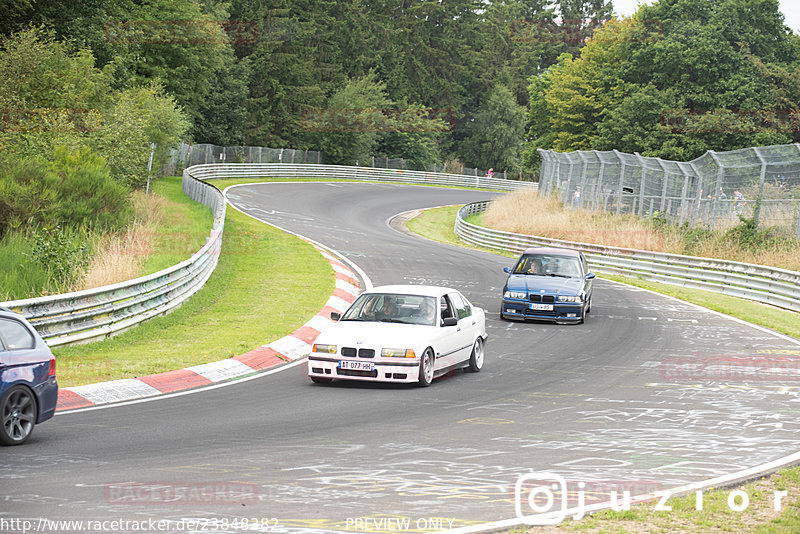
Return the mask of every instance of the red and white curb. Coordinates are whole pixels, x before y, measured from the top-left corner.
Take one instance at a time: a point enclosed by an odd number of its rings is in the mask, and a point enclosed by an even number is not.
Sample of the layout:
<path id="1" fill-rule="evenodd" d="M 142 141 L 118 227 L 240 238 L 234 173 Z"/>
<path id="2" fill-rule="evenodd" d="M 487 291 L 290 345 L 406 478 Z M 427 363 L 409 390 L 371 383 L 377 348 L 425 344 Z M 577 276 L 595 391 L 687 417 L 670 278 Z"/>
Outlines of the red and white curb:
<path id="1" fill-rule="evenodd" d="M 329 316 L 332 311 L 343 313 L 360 293 L 360 285 L 356 276 L 341 260 L 316 244 L 311 243 L 331 264 L 336 276 L 334 291 L 322 309 L 309 321 L 289 335 L 236 357 L 158 374 L 135 378 L 118 380 L 59 389 L 57 411 L 63 411 L 126 401 L 200 387 L 231 380 L 265 370 L 280 364 L 305 357 L 311 350 L 313 342 L 320 333 L 334 323 Z"/>

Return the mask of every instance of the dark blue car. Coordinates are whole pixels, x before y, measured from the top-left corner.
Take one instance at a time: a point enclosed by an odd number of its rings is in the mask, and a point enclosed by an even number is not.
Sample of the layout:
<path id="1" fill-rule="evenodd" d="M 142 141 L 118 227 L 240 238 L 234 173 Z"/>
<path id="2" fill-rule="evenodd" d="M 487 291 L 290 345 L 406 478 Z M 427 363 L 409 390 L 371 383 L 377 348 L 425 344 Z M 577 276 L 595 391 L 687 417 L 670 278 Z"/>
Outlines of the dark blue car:
<path id="1" fill-rule="evenodd" d="M 55 359 L 50 349 L 33 327 L 20 315 L 0 307 L 0 445 L 17 445 L 25 442 L 30 436 L 35 425 L 53 417 L 57 406 L 58 388 L 55 372 Z"/>
<path id="2" fill-rule="evenodd" d="M 591 308 L 592 284 L 595 274 L 588 271 L 588 266 L 584 254 L 578 250 L 544 247 L 533 247 L 525 250 L 513 268 L 504 268 L 509 275 L 503 290 L 503 298 L 500 314 L 502 319 L 538 320 L 553 321 L 560 323 L 582 323 Z"/>

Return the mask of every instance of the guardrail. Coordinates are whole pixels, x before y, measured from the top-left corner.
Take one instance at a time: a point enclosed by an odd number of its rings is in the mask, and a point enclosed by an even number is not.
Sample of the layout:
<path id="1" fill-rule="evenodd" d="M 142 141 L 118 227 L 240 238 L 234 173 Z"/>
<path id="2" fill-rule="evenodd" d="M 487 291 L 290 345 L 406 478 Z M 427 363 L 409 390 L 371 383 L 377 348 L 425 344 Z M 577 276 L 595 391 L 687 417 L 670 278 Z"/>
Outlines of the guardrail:
<path id="1" fill-rule="evenodd" d="M 800 272 L 759 265 L 731 261 L 610 247 L 599 245 L 559 240 L 489 229 L 464 221 L 467 216 L 481 213 L 488 208 L 490 200 L 465 205 L 457 213 L 454 231 L 465 242 L 490 249 L 518 254 L 531 246 L 548 246 L 574 248 L 585 253 L 593 271 L 600 273 L 633 276 L 647 280 L 705 290 L 765 303 L 794 311 L 800 312 Z"/>
<path id="2" fill-rule="evenodd" d="M 216 266 L 221 249 L 226 207 L 223 195 L 216 187 L 193 178 L 187 168 L 183 176 L 183 191 L 191 198 L 211 208 L 214 215 L 214 223 L 206 244 L 187 260 L 164 270 L 132 280 L 98 288 L 64 294 L 6 302 L 0 304 L 26 317 L 51 347 L 99 340 L 119 333 L 155 316 L 164 314 L 179 306 L 204 285 Z"/>
<path id="3" fill-rule="evenodd" d="M 440 185 L 483 188 L 504 191 L 513 191 L 529 188 L 538 188 L 538 183 L 485 177 L 421 171 L 373 168 L 369 167 L 310 164 L 296 164 L 268 163 L 262 164 L 232 163 L 230 164 L 216 164 L 198 165 L 191 167 L 192 175 L 200 179 L 265 177 L 306 178 L 319 178 L 347 180 L 381 181 L 417 184 Z"/>
<path id="4" fill-rule="evenodd" d="M 214 214 L 213 227 L 205 245 L 188 260 L 153 274 L 117 284 L 76 292 L 0 303 L 26 317 L 51 347 L 95 341 L 117 334 L 153 317 L 167 313 L 181 305 L 204 285 L 216 266 L 221 249 L 226 209 L 226 203 L 219 189 L 203 180 L 218 178 L 279 177 L 311 177 L 331 179 L 381 181 L 422 184 L 476 187 L 507 191 L 538 186 L 533 182 L 519 182 L 501 179 L 415 171 L 308 164 L 210 164 L 190 167 L 183 171 L 182 189 L 189 197 L 211 208 Z"/>

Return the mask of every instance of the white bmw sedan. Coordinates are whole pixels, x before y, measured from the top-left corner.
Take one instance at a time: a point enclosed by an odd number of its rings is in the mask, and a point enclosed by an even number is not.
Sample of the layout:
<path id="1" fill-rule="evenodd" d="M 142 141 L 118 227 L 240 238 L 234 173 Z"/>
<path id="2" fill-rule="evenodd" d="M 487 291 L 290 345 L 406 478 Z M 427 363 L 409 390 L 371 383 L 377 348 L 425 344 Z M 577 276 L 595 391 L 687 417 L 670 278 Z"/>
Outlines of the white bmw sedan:
<path id="1" fill-rule="evenodd" d="M 361 294 L 342 316 L 335 312 L 330 315 L 337 323 L 319 335 L 308 358 L 308 374 L 312 381 L 319 384 L 329 383 L 335 379 L 395 382 L 417 382 L 422 386 L 429 386 L 433 379 L 454 369 L 467 368 L 474 372 L 480 371 L 484 362 L 484 345 L 487 338 L 484 310 L 474 306 L 458 291 L 444 287 L 409 285 L 393 285 L 374 288 Z"/>

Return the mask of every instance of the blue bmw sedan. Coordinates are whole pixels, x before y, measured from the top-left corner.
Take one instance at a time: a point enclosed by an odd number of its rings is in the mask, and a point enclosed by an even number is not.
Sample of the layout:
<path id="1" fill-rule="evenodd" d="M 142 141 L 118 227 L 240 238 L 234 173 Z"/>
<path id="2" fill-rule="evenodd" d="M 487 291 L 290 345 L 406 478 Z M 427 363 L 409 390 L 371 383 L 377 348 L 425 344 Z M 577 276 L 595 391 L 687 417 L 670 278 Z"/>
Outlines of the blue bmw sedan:
<path id="1" fill-rule="evenodd" d="M 588 265 L 584 254 L 578 250 L 544 247 L 533 247 L 525 250 L 517 262 L 513 269 L 507 267 L 503 270 L 509 274 L 503 290 L 503 298 L 500 314 L 502 319 L 524 319 L 551 321 L 559 323 L 582 323 L 591 308 L 592 284 L 595 274 L 588 271 Z"/>
<path id="2" fill-rule="evenodd" d="M 30 436 L 35 425 L 53 417 L 57 406 L 58 388 L 55 372 L 55 358 L 46 343 L 30 324 L 20 315 L 4 308 L 0 308 L 0 445 L 18 445 L 24 443 Z"/>

